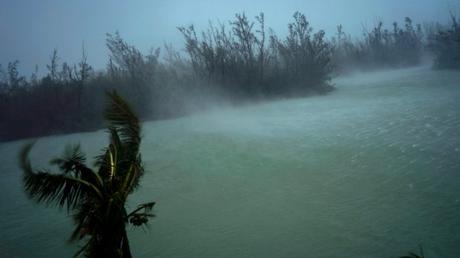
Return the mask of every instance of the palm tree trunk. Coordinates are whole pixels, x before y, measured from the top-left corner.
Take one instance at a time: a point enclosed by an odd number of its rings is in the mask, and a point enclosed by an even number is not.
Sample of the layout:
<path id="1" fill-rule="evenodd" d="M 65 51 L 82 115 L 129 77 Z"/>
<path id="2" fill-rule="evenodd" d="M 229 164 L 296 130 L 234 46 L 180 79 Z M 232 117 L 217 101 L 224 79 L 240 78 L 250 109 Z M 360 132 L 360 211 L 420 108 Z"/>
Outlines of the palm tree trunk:
<path id="1" fill-rule="evenodd" d="M 123 227 L 122 247 L 122 257 L 125 258 L 132 258 L 131 251 L 130 252 L 129 242 L 127 234 L 125 227 Z"/>

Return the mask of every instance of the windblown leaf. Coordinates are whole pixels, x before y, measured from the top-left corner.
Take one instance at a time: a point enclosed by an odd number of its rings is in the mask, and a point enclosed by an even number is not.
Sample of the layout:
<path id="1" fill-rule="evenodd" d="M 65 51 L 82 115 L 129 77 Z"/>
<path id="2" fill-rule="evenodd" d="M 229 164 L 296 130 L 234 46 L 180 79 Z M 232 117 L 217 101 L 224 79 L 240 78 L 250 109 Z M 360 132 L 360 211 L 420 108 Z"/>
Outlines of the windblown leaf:
<path id="1" fill-rule="evenodd" d="M 86 159 L 85 155 L 81 152 L 80 145 L 76 145 L 72 146 L 68 145 L 70 146 L 66 146 L 66 148 L 62 157 L 55 158 L 50 161 L 50 164 L 55 165 L 57 165 L 60 169 L 62 171 L 65 173 L 71 172 L 77 170 L 79 166 L 84 166 Z"/>
<path id="2" fill-rule="evenodd" d="M 87 167 L 85 163 L 86 159 L 85 155 L 82 153 L 79 145 L 72 146 L 67 146 L 65 151 L 62 157 L 56 158 L 50 161 L 50 164 L 57 165 L 64 174 L 69 175 L 76 178 L 84 180 L 100 188 L 102 185 L 102 180 L 97 173 L 94 173 L 94 171 Z"/>
<path id="3" fill-rule="evenodd" d="M 25 190 L 29 197 L 36 200 L 38 202 L 43 202 L 49 204 L 54 204 L 60 207 L 67 206 L 67 209 L 71 209 L 77 206 L 84 196 L 91 194 L 97 195 L 99 194 L 96 186 L 85 180 L 63 174 L 53 174 L 46 171 L 34 171 L 31 166 L 30 160 L 28 155 L 34 143 L 30 143 L 23 148 L 20 154 L 20 164 L 24 171 L 23 179 Z"/>
<path id="4" fill-rule="evenodd" d="M 128 218 L 130 223 L 135 226 L 140 226 L 145 224 L 148 222 L 149 218 L 155 217 L 155 215 L 150 211 L 152 210 L 154 205 L 155 205 L 155 202 L 150 202 L 139 205 L 135 210 L 130 213 L 127 217 Z"/>
<path id="5" fill-rule="evenodd" d="M 112 92 L 108 92 L 107 94 L 110 100 L 105 111 L 105 117 L 109 123 L 109 127 L 111 131 L 115 129 L 118 133 L 121 143 L 127 150 L 128 155 L 133 159 L 137 156 L 141 139 L 140 135 L 141 131 L 139 121 L 137 117 L 126 102 L 114 91 Z"/>

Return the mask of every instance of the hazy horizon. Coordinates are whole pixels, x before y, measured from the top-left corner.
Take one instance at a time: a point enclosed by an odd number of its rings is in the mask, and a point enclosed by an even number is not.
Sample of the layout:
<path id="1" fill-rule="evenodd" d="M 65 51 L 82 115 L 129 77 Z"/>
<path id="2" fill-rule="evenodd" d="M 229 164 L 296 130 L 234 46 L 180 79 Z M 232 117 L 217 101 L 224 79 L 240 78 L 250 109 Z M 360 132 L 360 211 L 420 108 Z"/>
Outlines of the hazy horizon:
<path id="1" fill-rule="evenodd" d="M 311 1 L 289 0 L 269 3 L 259 0 L 248 3 L 242 0 L 230 1 L 216 1 L 206 0 L 190 2 L 174 0 L 170 1 L 138 1 L 134 2 L 110 1 L 82 1 L 64 2 L 52 0 L 40 1 L 13 1 L 9 0 L 0 2 L 0 32 L 3 38 L 0 50 L 0 63 L 4 67 L 9 61 L 20 60 L 19 71 L 28 77 L 37 64 L 39 68 L 39 75 L 46 72 L 46 65 L 53 49 L 57 49 L 61 62 L 77 63 L 81 55 L 81 47 L 84 42 L 89 62 L 96 70 L 105 68 L 108 55 L 105 44 L 105 34 L 118 31 L 125 40 L 145 53 L 152 47 L 161 47 L 166 43 L 171 43 L 181 50 L 183 40 L 176 27 L 193 24 L 200 30 L 207 26 L 209 20 L 226 22 L 239 12 L 245 12 L 251 19 L 260 12 L 265 12 L 267 26 L 282 34 L 295 11 L 304 12 L 314 29 L 324 29 L 329 37 L 333 34 L 338 24 L 342 24 L 346 32 L 351 34 L 355 37 L 359 36 L 363 29 L 372 27 L 377 21 L 382 20 L 389 27 L 393 21 L 403 22 L 404 17 L 409 16 L 417 23 L 430 22 L 447 22 L 449 11 L 456 15 L 460 14 L 460 1 L 444 0 L 396 1 L 367 1 L 361 0 L 343 1 L 333 0 Z"/>
<path id="2" fill-rule="evenodd" d="M 0 197 L 0 257 L 141 257 L 264 257 L 314 257 L 318 258 L 369 257 L 460 257 L 460 0 L 286 0 L 282 1 L 164 0 L 139 1 L 103 0 L 0 0 L 0 31 L 2 38 L 0 52 L 0 187 L 4 192 Z M 81 60 L 83 44 L 88 58 Z M 38 74 L 33 74 L 35 64 L 39 67 Z M 176 52 L 164 45 L 171 44 Z"/>

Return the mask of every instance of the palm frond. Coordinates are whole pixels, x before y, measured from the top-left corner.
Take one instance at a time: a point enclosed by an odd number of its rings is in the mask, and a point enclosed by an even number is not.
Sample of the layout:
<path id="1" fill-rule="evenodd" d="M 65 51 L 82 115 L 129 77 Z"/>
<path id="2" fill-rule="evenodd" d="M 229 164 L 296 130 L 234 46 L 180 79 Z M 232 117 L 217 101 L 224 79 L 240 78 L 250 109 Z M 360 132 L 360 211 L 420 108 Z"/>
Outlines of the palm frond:
<path id="1" fill-rule="evenodd" d="M 141 210 L 144 209 L 145 212 L 151 212 L 153 208 L 156 203 L 154 202 L 149 202 L 145 203 L 138 205 L 139 206 L 126 217 L 129 217 Z"/>
<path id="2" fill-rule="evenodd" d="M 84 165 L 85 161 L 86 161 L 86 157 L 81 151 L 80 145 L 79 144 L 77 145 L 70 145 L 66 146 L 65 150 L 62 156 L 60 157 L 55 158 L 50 161 L 50 164 L 55 165 L 57 165 L 63 173 L 68 173 L 76 170 L 79 166 Z"/>
<path id="3" fill-rule="evenodd" d="M 126 197 L 131 193 L 138 187 L 140 178 L 143 174 L 144 170 L 142 163 L 142 161 L 140 155 L 139 155 L 135 161 L 131 163 L 129 167 L 126 171 L 123 182 L 122 183 L 121 190 L 125 193 Z"/>
<path id="4" fill-rule="evenodd" d="M 112 145 L 120 152 L 123 150 L 122 145 L 122 143 L 119 135 L 117 129 L 113 127 L 109 127 L 110 140 Z"/>
<path id="5" fill-rule="evenodd" d="M 140 226 L 144 225 L 148 222 L 149 218 L 155 217 L 155 215 L 151 212 L 155 203 L 156 202 L 150 202 L 139 205 L 135 210 L 130 213 L 127 217 L 128 218 L 130 223 L 135 226 Z"/>
<path id="6" fill-rule="evenodd" d="M 34 143 L 29 143 L 23 147 L 20 153 L 20 165 L 24 172 L 23 175 L 23 181 L 26 192 L 31 199 L 34 199 L 38 202 L 43 202 L 49 204 L 54 204 L 60 207 L 67 206 L 67 209 L 75 208 L 84 197 L 91 194 L 101 197 L 101 194 L 97 187 L 89 182 L 79 178 L 62 174 L 53 174 L 46 171 L 35 171 L 32 169 L 30 160 L 28 155 Z"/>
<path id="7" fill-rule="evenodd" d="M 33 173 L 33 171 L 30 160 L 28 157 L 29 154 L 36 141 L 32 141 L 24 145 L 21 149 L 19 153 L 19 164 L 20 168 L 25 172 L 23 173 Z"/>
<path id="8" fill-rule="evenodd" d="M 79 179 L 60 174 L 52 174 L 46 171 L 40 171 L 28 174 L 25 174 L 23 179 L 26 192 L 27 192 L 30 198 L 35 199 L 38 203 L 43 202 L 49 204 L 55 203 L 60 207 L 66 206 L 69 210 L 77 206 L 82 198 L 90 193 L 91 185 L 89 182 Z"/>
<path id="9" fill-rule="evenodd" d="M 115 183 L 120 185 L 122 190 L 131 193 L 133 188 L 138 185 L 139 179 L 143 173 L 142 165 L 139 158 L 138 152 L 141 139 L 140 134 L 141 128 L 137 117 L 126 102 L 114 91 L 107 93 L 109 100 L 106 110 L 105 116 L 109 123 L 110 141 L 109 147 L 104 150 L 104 154 L 99 156 L 97 162 L 100 167 L 99 174 L 105 180 L 112 180 L 115 175 Z"/>
<path id="10" fill-rule="evenodd" d="M 99 167 L 99 171 L 98 174 L 107 182 L 111 182 L 114 177 L 116 176 L 119 165 L 118 167 L 119 160 L 118 162 L 118 152 L 116 148 L 111 144 L 110 143 L 109 147 L 104 150 L 104 154 L 101 155 L 96 158 L 98 159 L 97 163 Z"/>
<path id="11" fill-rule="evenodd" d="M 85 163 L 87 157 L 81 152 L 80 145 L 70 145 L 66 147 L 63 156 L 50 160 L 50 164 L 57 165 L 64 174 L 69 174 L 74 177 L 82 179 L 100 188 L 103 184 L 102 180 L 97 173 L 94 173 L 94 171 L 87 167 Z"/>
<path id="12" fill-rule="evenodd" d="M 116 91 L 112 91 L 107 93 L 109 98 L 109 102 L 105 111 L 105 117 L 109 123 L 110 130 L 116 130 L 118 133 L 120 141 L 124 146 L 127 150 L 127 153 L 130 154 L 133 159 L 137 156 L 141 139 L 141 129 L 140 125 L 139 120 L 130 107 L 123 99 L 123 98 L 116 93 Z"/>

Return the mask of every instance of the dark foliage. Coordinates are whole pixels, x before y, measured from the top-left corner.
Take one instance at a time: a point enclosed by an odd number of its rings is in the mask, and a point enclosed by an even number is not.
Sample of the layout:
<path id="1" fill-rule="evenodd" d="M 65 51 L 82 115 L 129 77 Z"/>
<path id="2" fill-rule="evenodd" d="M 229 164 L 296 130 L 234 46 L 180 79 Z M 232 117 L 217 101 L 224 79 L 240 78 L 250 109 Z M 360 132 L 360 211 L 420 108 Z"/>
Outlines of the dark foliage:
<path id="1" fill-rule="evenodd" d="M 405 21 L 404 28 L 399 27 L 398 23 L 394 22 L 391 30 L 385 29 L 381 21 L 369 32 L 364 32 L 364 36 L 362 40 L 354 42 L 351 39 L 343 30 L 341 24 L 337 28 L 337 36 L 333 39 L 334 49 L 334 62 L 339 72 L 351 67 L 364 70 L 368 69 L 385 68 L 395 68 L 412 66 L 420 64 L 424 48 L 422 27 L 418 24 L 414 26 L 412 20 L 406 16 Z"/>
<path id="2" fill-rule="evenodd" d="M 103 127 L 103 109 L 104 91 L 117 90 L 130 102 L 141 120 L 175 117 L 206 107 L 206 96 L 224 96 L 234 103 L 250 100 L 291 96 L 302 96 L 313 93 L 325 93 L 334 89 L 330 84 L 331 75 L 342 72 L 352 67 L 367 69 L 386 67 L 402 67 L 419 64 L 423 49 L 422 32 L 419 25 L 414 26 L 410 19 L 406 17 L 404 29 L 394 23 L 392 30 L 384 29 L 381 22 L 371 32 L 366 32 L 361 40 L 352 41 L 339 25 L 337 36 L 327 41 L 324 30 L 314 31 L 304 15 L 297 11 L 288 25 L 287 37 L 281 38 L 266 26 L 264 13 L 258 14 L 253 22 L 244 14 L 236 14 L 234 20 L 227 23 L 210 24 L 207 30 L 198 33 L 194 26 L 178 27 L 185 40 L 185 57 L 168 45 L 164 47 L 163 55 L 160 55 L 160 47 L 145 54 L 122 39 L 118 33 L 107 34 L 106 44 L 110 54 L 106 70 L 95 72 L 88 63 L 84 47 L 80 61 L 76 64 L 61 63 L 56 50 L 51 54 L 47 74 L 40 79 L 35 71 L 28 79 L 18 73 L 18 61 L 11 62 L 4 68 L 0 67 L 0 141 L 44 135 L 90 130 Z M 438 55 L 437 67 L 452 61 L 443 61 L 457 55 L 447 55 L 458 48 L 458 42 L 450 38 L 458 38 L 458 27 L 454 18 L 453 29 L 437 33 L 432 45 Z"/>
<path id="3" fill-rule="evenodd" d="M 276 48 L 281 61 L 277 62 L 281 64 L 277 69 L 281 78 L 280 83 L 287 82 L 291 85 L 301 90 L 304 88 L 310 88 L 322 92 L 332 90 L 332 88 L 328 83 L 330 79 L 330 74 L 332 70 L 331 61 L 332 51 L 332 47 L 330 43 L 326 41 L 323 29 L 313 34 L 313 30 L 303 14 L 296 12 L 294 15 L 294 22 L 288 24 L 289 33 L 284 41 L 279 40 L 276 36 L 272 36 L 272 41 Z"/>
<path id="4" fill-rule="evenodd" d="M 450 28 L 444 29 L 438 29 L 438 31 L 430 35 L 430 48 L 433 52 L 435 56 L 434 67 L 440 69 L 460 69 L 460 27 L 457 20 L 455 16 L 451 15 L 452 23 Z"/>
<path id="5" fill-rule="evenodd" d="M 329 89 L 328 83 L 330 70 L 330 57 L 333 51 L 330 45 L 325 39 L 323 30 L 314 34 L 312 29 L 303 14 L 296 12 L 294 16 L 294 22 L 288 24 L 289 34 L 283 41 L 273 34 L 267 36 L 264 14 L 262 13 L 255 18 L 256 22 L 251 22 L 245 14 L 237 14 L 234 21 L 229 22 L 230 30 L 223 23 L 216 27 L 211 23 L 208 29 L 198 37 L 194 26 L 178 28 L 186 40 L 186 49 L 195 73 L 198 78 L 205 79 L 209 83 L 222 86 L 226 91 L 245 97 L 250 96 L 265 96 L 289 94 L 293 92 L 300 93 L 314 90 L 323 92 Z"/>
<path id="6" fill-rule="evenodd" d="M 89 99 L 90 94 L 86 90 L 93 75 L 92 69 L 86 62 L 85 53 L 79 65 L 71 66 L 64 62 L 59 69 L 57 51 L 54 51 L 50 62 L 48 74 L 39 80 L 34 73 L 28 81 L 17 73 L 18 61 L 8 64 L 8 78 L 0 83 L 0 140 L 6 140 L 18 137 L 28 137 L 51 133 L 66 132 L 91 128 L 97 125 L 102 117 L 93 114 L 95 102 L 93 96 Z"/>
<path id="7" fill-rule="evenodd" d="M 126 210 L 125 206 L 128 196 L 135 190 L 144 171 L 139 151 L 140 141 L 140 125 L 137 117 L 126 103 L 116 92 L 107 94 L 110 99 L 105 113 L 105 117 L 109 124 L 110 144 L 97 159 L 98 170 L 93 170 L 85 164 L 86 158 L 78 146 L 68 147 L 62 157 L 51 160 L 51 164 L 58 166 L 60 173 L 53 173 L 46 171 L 33 169 L 28 156 L 33 144 L 26 145 L 20 153 L 20 164 L 24 173 L 23 180 L 25 190 L 29 197 L 39 203 L 44 203 L 61 207 L 66 207 L 68 212 L 73 214 L 75 228 L 70 238 L 71 241 L 82 241 L 86 242 L 76 255 L 83 254 L 87 257 L 131 257 L 125 225 L 129 223 L 135 226 L 144 226 L 153 215 L 151 211 L 155 203 L 151 202 L 142 204 L 129 214 Z"/>

